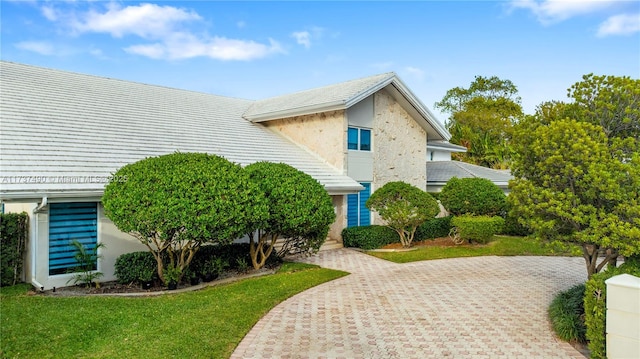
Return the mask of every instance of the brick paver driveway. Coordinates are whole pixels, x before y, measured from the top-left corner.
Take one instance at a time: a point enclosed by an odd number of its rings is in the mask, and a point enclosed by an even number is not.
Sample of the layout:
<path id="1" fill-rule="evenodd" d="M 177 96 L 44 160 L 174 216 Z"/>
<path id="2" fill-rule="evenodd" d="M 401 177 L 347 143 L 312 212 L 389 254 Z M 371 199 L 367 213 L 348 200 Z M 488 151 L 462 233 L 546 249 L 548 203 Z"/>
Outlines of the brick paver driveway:
<path id="1" fill-rule="evenodd" d="M 546 310 L 554 294 L 586 279 L 583 258 L 549 257 L 482 257 L 449 259 L 397 264 L 381 260 L 349 249 L 338 249 L 324 252 L 304 260 L 324 267 L 349 271 L 351 275 L 316 287 L 299 294 L 278 305 L 259 321 L 238 346 L 231 358 L 524 358 L 585 358 L 570 345 L 556 339 L 548 322 Z"/>

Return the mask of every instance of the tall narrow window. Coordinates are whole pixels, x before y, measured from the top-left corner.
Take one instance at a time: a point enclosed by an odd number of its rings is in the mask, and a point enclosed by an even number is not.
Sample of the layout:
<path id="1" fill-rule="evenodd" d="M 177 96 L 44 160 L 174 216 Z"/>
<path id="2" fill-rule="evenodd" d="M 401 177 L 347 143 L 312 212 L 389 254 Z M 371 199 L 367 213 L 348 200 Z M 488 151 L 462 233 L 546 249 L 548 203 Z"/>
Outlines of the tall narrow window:
<path id="1" fill-rule="evenodd" d="M 348 149 L 352 150 L 371 151 L 371 130 L 362 128 L 348 127 Z"/>
<path id="2" fill-rule="evenodd" d="M 49 274 L 52 275 L 69 273 L 68 272 L 78 265 L 74 257 L 75 251 L 71 241 L 76 240 L 84 245 L 89 252 L 95 251 L 97 243 L 97 203 L 93 202 L 83 203 L 51 203 L 49 209 Z"/>
<path id="3" fill-rule="evenodd" d="M 371 190 L 371 183 L 360 183 L 365 188 L 356 194 L 349 194 L 347 197 L 347 226 L 349 227 L 370 225 L 370 210 L 365 206 L 366 202 L 370 196 Z"/>

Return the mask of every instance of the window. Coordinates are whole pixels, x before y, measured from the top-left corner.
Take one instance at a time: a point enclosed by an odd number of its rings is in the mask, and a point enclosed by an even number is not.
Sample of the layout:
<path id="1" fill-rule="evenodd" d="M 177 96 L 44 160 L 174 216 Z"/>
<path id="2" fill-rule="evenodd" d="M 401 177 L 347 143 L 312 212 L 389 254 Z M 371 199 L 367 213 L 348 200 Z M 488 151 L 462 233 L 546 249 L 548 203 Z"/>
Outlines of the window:
<path id="1" fill-rule="evenodd" d="M 74 257 L 75 251 L 71 241 L 76 240 L 83 244 L 88 251 L 95 251 L 97 242 L 97 203 L 93 202 L 86 203 L 51 203 L 49 209 L 49 275 L 66 274 L 75 267 L 77 263 Z"/>
<path id="2" fill-rule="evenodd" d="M 366 208 L 365 204 L 371 193 L 371 183 L 360 183 L 365 188 L 356 194 L 349 194 L 347 197 L 347 226 L 349 227 L 370 225 L 370 212 L 368 208 Z"/>
<path id="3" fill-rule="evenodd" d="M 371 130 L 362 128 L 348 127 L 348 149 L 352 150 L 371 151 Z"/>

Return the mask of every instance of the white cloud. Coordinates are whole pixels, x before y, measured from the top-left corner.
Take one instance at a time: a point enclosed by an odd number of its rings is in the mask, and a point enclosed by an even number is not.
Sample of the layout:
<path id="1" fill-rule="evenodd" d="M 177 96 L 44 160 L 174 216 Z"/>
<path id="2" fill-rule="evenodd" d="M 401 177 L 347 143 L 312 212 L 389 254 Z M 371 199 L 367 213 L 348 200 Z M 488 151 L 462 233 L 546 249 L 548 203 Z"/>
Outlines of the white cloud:
<path id="1" fill-rule="evenodd" d="M 300 31 L 292 32 L 291 37 L 295 38 L 297 43 L 303 46 L 308 49 L 312 44 L 312 40 L 318 40 L 322 38 L 326 30 L 323 27 L 314 26 L 309 28 L 309 30 Z"/>
<path id="2" fill-rule="evenodd" d="M 602 37 L 613 35 L 629 35 L 640 31 L 640 13 L 635 14 L 622 14 L 609 17 L 606 21 L 601 24 L 598 30 L 597 36 Z"/>
<path id="3" fill-rule="evenodd" d="M 292 32 L 291 37 L 295 38 L 297 43 L 304 46 L 306 48 L 310 48 L 311 44 L 311 34 L 307 31 L 303 31 L 299 32 Z"/>
<path id="4" fill-rule="evenodd" d="M 136 45 L 125 48 L 127 52 L 144 56 L 156 59 L 169 59 L 174 60 L 198 57 L 208 57 L 214 59 L 227 61 L 238 60 L 247 61 L 265 57 L 271 54 L 284 52 L 279 43 L 271 39 L 269 45 L 259 43 L 252 41 L 230 39 L 222 37 L 216 37 L 204 40 L 196 37 L 188 33 L 175 33 L 162 42 L 152 44 Z"/>
<path id="5" fill-rule="evenodd" d="M 24 50 L 35 52 L 42 55 L 53 55 L 55 52 L 53 45 L 51 43 L 39 41 L 23 41 L 14 45 L 18 48 Z"/>
<path id="6" fill-rule="evenodd" d="M 75 35 L 86 33 L 101 33 L 108 34 L 115 38 L 122 38 L 126 36 L 134 36 L 149 41 L 125 47 L 126 52 L 155 59 L 167 59 L 171 60 L 204 57 L 226 61 L 239 60 L 252 60 L 265 57 L 271 54 L 284 52 L 280 44 L 270 38 L 267 44 L 250 40 L 232 39 L 221 36 L 210 36 L 203 32 L 196 34 L 190 26 L 203 22 L 201 16 L 192 10 L 146 3 L 124 7 L 117 3 L 112 2 L 104 7 L 94 6 L 89 11 L 79 12 L 74 9 L 63 11 L 50 5 L 41 7 L 42 15 L 51 21 L 67 26 Z M 241 21 L 236 24 L 240 29 L 246 25 Z"/>
<path id="7" fill-rule="evenodd" d="M 531 11 L 541 23 L 546 25 L 562 21 L 573 17 L 592 13 L 596 13 L 619 4 L 619 1 L 591 0 L 515 0 L 510 3 L 510 9 L 527 9 Z"/>
<path id="8" fill-rule="evenodd" d="M 421 80 L 424 78 L 425 74 L 424 70 L 418 68 L 416 67 L 408 66 L 404 68 L 404 71 L 414 78 L 420 79 Z"/>
<path id="9" fill-rule="evenodd" d="M 108 33 L 115 37 L 119 38 L 129 34 L 133 34 L 145 38 L 156 39 L 167 35 L 174 31 L 180 23 L 198 20 L 202 18 L 195 12 L 168 6 L 160 6 L 153 4 L 143 4 L 136 6 L 129 6 L 122 8 L 118 4 L 110 3 L 106 12 L 102 13 L 92 10 L 82 16 L 82 18 L 76 21 L 71 24 L 76 31 L 83 32 L 89 32 Z"/>

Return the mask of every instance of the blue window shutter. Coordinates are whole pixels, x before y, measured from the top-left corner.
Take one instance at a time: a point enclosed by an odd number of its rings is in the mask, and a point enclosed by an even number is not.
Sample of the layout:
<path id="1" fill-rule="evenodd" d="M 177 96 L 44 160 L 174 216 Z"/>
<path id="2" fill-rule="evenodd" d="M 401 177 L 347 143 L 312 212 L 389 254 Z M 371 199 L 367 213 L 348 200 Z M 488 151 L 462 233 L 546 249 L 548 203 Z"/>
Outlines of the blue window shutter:
<path id="1" fill-rule="evenodd" d="M 371 130 L 365 129 L 360 129 L 360 150 L 365 151 L 371 151 Z"/>
<path id="2" fill-rule="evenodd" d="M 51 275 L 67 273 L 69 269 L 75 267 L 77 263 L 74 257 L 75 249 L 71 243 L 74 239 L 82 243 L 89 252 L 93 252 L 96 250 L 97 238 L 97 203 L 93 202 L 86 203 L 51 203 L 49 209 L 49 274 Z"/>
<path id="3" fill-rule="evenodd" d="M 361 185 L 365 187 L 359 194 L 360 198 L 360 221 L 359 226 L 365 226 L 370 225 L 370 213 L 369 209 L 365 205 L 370 196 L 370 187 L 371 187 L 370 183 L 361 183 Z"/>
<path id="4" fill-rule="evenodd" d="M 349 127 L 348 130 L 348 149 L 353 150 L 357 150 L 358 148 L 358 129 Z"/>
<path id="5" fill-rule="evenodd" d="M 359 202 L 359 198 L 358 194 L 348 194 L 347 197 L 347 226 L 350 227 L 358 226 L 358 222 Z"/>

